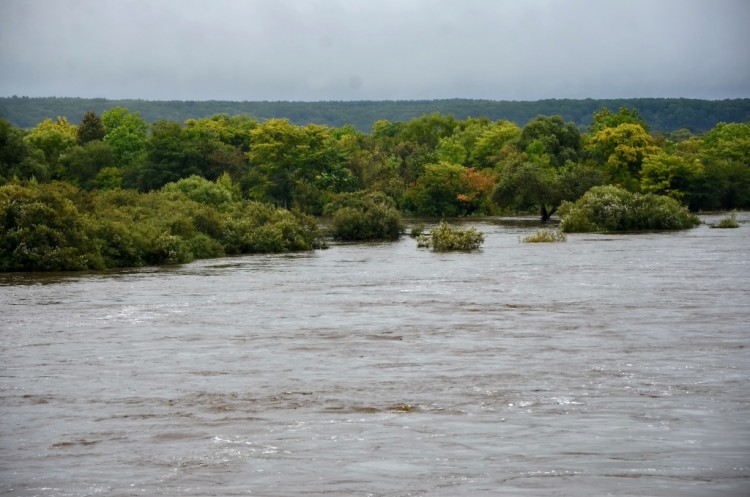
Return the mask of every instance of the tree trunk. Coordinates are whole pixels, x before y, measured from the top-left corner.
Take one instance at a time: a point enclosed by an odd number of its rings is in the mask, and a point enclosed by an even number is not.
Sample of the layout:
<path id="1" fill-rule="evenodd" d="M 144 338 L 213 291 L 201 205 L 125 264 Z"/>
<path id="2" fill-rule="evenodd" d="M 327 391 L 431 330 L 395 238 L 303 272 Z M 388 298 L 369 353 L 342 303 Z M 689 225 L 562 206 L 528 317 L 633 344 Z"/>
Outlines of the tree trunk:
<path id="1" fill-rule="evenodd" d="M 550 211 L 548 211 L 546 207 L 543 203 L 541 206 L 541 222 L 546 223 L 556 211 L 558 207 L 552 207 Z"/>

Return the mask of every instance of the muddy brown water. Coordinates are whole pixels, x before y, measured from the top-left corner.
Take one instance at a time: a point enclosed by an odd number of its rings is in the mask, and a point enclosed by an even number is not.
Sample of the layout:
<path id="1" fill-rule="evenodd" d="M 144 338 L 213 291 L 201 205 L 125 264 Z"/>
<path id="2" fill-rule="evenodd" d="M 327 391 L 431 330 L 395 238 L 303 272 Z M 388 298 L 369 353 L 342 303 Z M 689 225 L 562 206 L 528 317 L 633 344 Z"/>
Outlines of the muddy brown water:
<path id="1" fill-rule="evenodd" d="M 518 240 L 536 227 L 491 219 L 472 223 L 487 236 L 482 252 L 438 254 L 417 248 L 412 238 L 385 244 L 339 245 L 309 254 L 249 256 L 102 274 L 44 275 L 0 274 L 0 494 L 12 496 L 298 496 L 750 496 L 750 214 L 740 214 L 741 229 L 719 230 L 704 226 L 678 233 L 570 235 L 566 243 L 526 245 Z"/>

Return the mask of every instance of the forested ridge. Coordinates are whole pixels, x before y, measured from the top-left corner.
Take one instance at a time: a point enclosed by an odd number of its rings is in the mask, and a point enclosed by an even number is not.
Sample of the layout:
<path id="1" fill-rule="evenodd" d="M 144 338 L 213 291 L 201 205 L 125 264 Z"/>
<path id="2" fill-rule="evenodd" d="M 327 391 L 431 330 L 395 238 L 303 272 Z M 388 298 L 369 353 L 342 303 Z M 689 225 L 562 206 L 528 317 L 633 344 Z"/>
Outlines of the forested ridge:
<path id="1" fill-rule="evenodd" d="M 579 231 L 689 228 L 698 221 L 689 211 L 750 209 L 750 122 L 720 122 L 703 134 L 682 128 L 669 133 L 655 132 L 636 108 L 597 109 L 584 129 L 558 115 L 538 115 L 522 125 L 506 119 L 460 118 L 435 112 L 404 121 L 376 120 L 364 132 L 351 125 L 296 124 L 285 118 L 260 119 L 244 114 L 148 122 L 138 111 L 116 106 L 103 112 L 87 111 L 77 123 L 65 117 L 47 118 L 27 129 L 0 118 L 0 270 L 79 270 L 180 262 L 232 254 L 308 250 L 325 245 L 325 235 L 316 222 L 321 215 L 330 218 L 330 236 L 343 240 L 388 240 L 400 237 L 402 214 L 440 218 L 535 211 L 542 222 L 561 211 L 564 229 Z"/>
<path id="2" fill-rule="evenodd" d="M 221 114 L 237 115 L 246 114 L 262 120 L 274 118 L 285 118 L 298 125 L 319 124 L 335 127 L 350 125 L 363 132 L 370 131 L 372 124 L 379 120 L 406 121 L 435 112 L 460 119 L 475 118 L 501 119 L 511 121 L 522 126 L 538 115 L 559 115 L 583 129 L 590 125 L 593 113 L 604 107 L 616 109 L 623 107 L 636 108 L 653 131 L 669 132 L 683 128 L 696 132 L 706 132 L 720 122 L 750 122 L 750 99 L 706 100 L 675 98 L 587 99 L 554 99 L 534 101 L 506 101 L 461 99 L 390 101 L 321 101 L 317 102 L 259 101 L 164 101 L 69 98 L 0 97 L 0 116 L 18 127 L 29 128 L 46 119 L 65 115 L 71 122 L 78 122 L 88 110 L 99 114 L 116 107 L 124 107 L 139 113 L 149 124 L 161 120 L 183 121 Z"/>

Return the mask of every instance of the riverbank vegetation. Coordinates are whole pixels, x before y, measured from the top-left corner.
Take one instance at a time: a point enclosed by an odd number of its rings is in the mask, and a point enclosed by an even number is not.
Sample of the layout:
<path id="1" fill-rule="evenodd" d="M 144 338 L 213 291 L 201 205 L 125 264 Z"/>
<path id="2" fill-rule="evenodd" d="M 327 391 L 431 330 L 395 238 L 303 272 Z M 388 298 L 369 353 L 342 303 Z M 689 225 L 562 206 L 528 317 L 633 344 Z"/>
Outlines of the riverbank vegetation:
<path id="1" fill-rule="evenodd" d="M 160 190 L 144 193 L 123 189 L 89 192 L 63 182 L 39 184 L 33 180 L 24 185 L 12 183 L 0 187 L 0 270 L 66 271 L 181 263 L 197 259 L 236 254 L 309 250 L 323 246 L 323 240 L 315 221 L 310 217 L 266 204 L 221 198 L 227 185 L 192 178 L 181 182 L 169 184 Z M 180 191 L 186 181 L 194 183 L 188 194 Z M 211 189 L 215 195 L 200 195 Z"/>
<path id="2" fill-rule="evenodd" d="M 558 116 L 539 115 L 521 126 L 511 121 L 472 117 L 460 120 L 450 115 L 432 113 L 406 121 L 375 121 L 367 133 L 350 126 L 296 125 L 285 119 L 259 120 L 249 116 L 219 114 L 204 118 L 148 123 L 140 114 L 119 106 L 101 113 L 87 112 L 76 125 L 64 117 L 47 119 L 26 130 L 0 119 L 0 270 L 71 270 L 186 262 L 198 258 L 247 253 L 307 250 L 322 246 L 325 235 L 347 241 L 398 239 L 402 231 L 401 214 L 439 218 L 535 212 L 542 221 L 561 214 L 563 231 L 662 229 L 684 229 L 696 223 L 690 211 L 750 209 L 750 123 L 720 123 L 699 136 L 683 128 L 667 134 L 654 132 L 635 108 L 600 109 L 585 129 Z M 323 234 L 315 220 L 323 216 L 330 230 Z"/>

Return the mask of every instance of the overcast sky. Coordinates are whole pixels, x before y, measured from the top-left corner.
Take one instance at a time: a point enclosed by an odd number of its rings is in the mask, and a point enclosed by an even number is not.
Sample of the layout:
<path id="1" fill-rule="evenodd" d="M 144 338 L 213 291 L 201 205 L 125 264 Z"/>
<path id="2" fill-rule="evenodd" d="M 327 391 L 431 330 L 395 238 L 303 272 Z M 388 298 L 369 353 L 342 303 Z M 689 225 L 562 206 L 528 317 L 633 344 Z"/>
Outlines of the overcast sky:
<path id="1" fill-rule="evenodd" d="M 750 97 L 750 0 L 0 0 L 0 96 L 67 96 L 172 100 L 340 100 L 473 98 L 501 100 L 533 100 L 551 98 L 590 98 L 675 97 L 716 99 Z"/>

